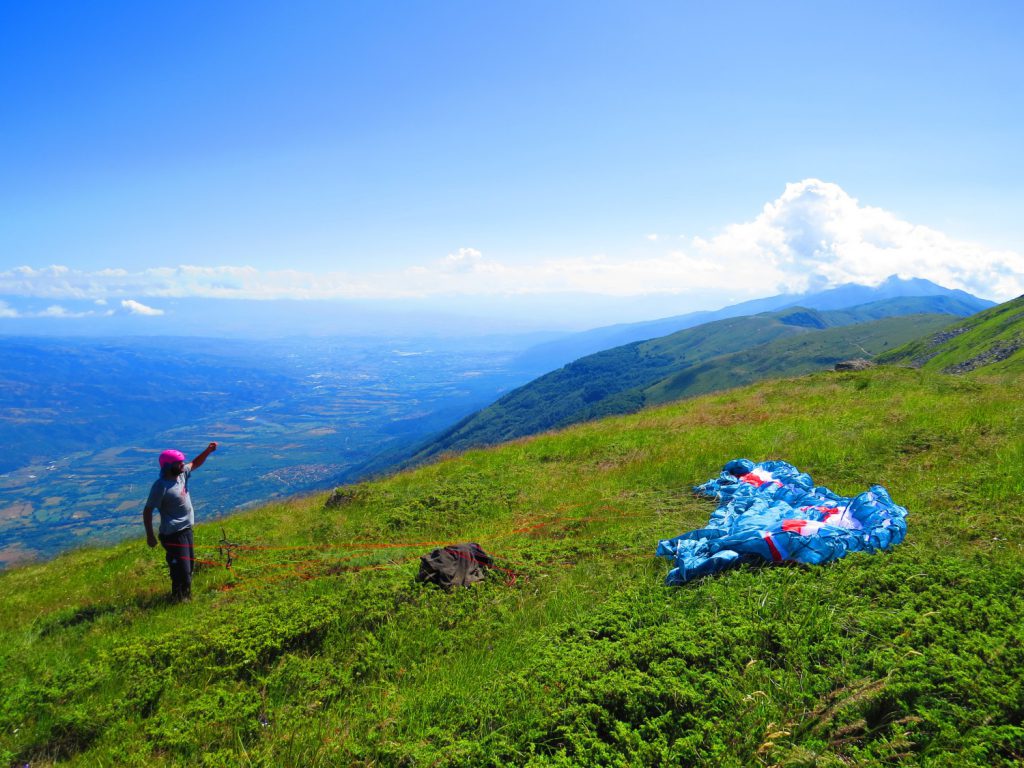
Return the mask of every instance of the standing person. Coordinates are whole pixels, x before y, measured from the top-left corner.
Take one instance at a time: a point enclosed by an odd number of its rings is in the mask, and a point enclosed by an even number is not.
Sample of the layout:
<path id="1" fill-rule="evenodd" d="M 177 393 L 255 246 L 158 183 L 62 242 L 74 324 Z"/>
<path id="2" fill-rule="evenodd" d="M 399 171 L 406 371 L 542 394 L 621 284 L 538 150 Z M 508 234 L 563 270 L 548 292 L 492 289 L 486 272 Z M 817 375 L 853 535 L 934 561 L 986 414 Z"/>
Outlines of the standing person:
<path id="1" fill-rule="evenodd" d="M 149 547 L 155 547 L 158 540 L 153 531 L 152 519 L 154 509 L 160 513 L 159 541 L 164 547 L 171 580 L 171 596 L 174 601 L 189 600 L 191 596 L 191 579 L 194 558 L 193 537 L 194 513 L 188 489 L 188 480 L 192 472 L 203 464 L 208 456 L 217 448 L 217 442 L 211 442 L 206 449 L 190 462 L 186 462 L 184 454 L 176 450 L 166 450 L 159 455 L 161 475 L 153 484 L 143 511 L 143 518 Z"/>

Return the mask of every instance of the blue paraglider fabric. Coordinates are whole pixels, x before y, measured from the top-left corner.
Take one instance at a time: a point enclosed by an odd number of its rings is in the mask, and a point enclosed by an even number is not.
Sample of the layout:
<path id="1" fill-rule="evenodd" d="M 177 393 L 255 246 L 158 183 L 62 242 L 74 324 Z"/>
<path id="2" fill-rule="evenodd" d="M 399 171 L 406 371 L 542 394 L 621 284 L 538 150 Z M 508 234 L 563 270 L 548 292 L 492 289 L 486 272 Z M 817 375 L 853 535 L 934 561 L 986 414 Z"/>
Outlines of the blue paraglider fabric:
<path id="1" fill-rule="evenodd" d="M 772 563 L 791 562 L 811 564 L 827 563 L 857 551 L 873 552 L 901 543 L 906 533 L 906 509 L 894 503 L 886 489 L 878 484 L 855 497 L 840 496 L 825 487 L 815 485 L 811 477 L 785 461 L 768 461 L 756 464 L 748 459 L 737 459 L 726 464 L 720 476 L 694 488 L 696 493 L 716 499 L 720 504 L 704 527 L 658 543 L 657 556 L 667 558 L 674 566 L 666 578 L 666 584 L 677 585 L 745 563 L 767 562 Z"/>

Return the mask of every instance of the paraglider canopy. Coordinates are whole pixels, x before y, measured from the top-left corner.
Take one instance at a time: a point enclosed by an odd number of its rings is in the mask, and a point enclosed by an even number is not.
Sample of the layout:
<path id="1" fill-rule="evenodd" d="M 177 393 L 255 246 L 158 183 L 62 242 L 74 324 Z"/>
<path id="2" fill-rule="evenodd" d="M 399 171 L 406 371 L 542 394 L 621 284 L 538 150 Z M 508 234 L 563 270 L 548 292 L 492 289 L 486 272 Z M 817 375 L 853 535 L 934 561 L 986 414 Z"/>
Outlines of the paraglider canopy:
<path id="1" fill-rule="evenodd" d="M 876 485 L 855 497 L 841 496 L 822 486 L 815 486 L 811 476 L 782 461 L 769 461 L 757 464 L 747 459 L 735 459 L 725 465 L 721 474 L 694 489 L 696 493 L 717 499 L 719 504 L 705 527 L 659 542 L 656 554 L 671 561 L 675 566 L 666 577 L 666 584 L 679 584 L 747 562 L 820 564 L 841 558 L 853 551 L 873 552 L 900 543 L 905 535 L 907 510 L 894 502 L 884 487 Z"/>

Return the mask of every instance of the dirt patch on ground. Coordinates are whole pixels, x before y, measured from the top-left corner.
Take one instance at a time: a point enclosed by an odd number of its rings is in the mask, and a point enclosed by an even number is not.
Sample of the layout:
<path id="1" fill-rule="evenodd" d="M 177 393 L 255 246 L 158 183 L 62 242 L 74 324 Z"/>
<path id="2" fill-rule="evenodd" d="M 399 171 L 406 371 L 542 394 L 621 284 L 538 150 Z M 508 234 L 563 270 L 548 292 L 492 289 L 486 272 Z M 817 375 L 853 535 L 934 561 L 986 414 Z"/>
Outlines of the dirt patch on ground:
<path id="1" fill-rule="evenodd" d="M 741 400 L 713 406 L 699 414 L 698 423 L 704 426 L 713 426 L 728 427 L 747 424 L 757 424 L 772 420 L 791 412 L 792 408 L 787 401 L 772 397 L 773 393 L 758 392 Z"/>
<path id="2" fill-rule="evenodd" d="M 605 457 L 596 463 L 596 470 L 603 472 L 608 472 L 636 462 L 644 460 L 648 455 L 646 451 L 636 449 L 617 456 Z"/>

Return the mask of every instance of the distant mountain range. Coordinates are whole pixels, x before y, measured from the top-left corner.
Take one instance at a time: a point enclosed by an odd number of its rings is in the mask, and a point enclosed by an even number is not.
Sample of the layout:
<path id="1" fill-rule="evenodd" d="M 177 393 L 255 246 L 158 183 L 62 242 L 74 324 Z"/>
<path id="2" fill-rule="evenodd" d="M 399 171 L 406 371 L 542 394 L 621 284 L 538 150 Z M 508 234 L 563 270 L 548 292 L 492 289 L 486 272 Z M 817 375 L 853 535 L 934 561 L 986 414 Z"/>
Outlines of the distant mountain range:
<path id="1" fill-rule="evenodd" d="M 774 311 L 796 306 L 819 310 L 836 310 L 888 299 L 928 297 L 932 298 L 945 297 L 941 307 L 937 302 L 930 311 L 966 316 L 993 306 L 993 302 L 976 297 L 961 290 L 947 289 L 928 280 L 916 278 L 904 279 L 892 275 L 882 284 L 872 287 L 854 284 L 846 284 L 825 291 L 807 294 L 787 294 L 735 304 L 715 311 L 701 311 L 649 321 L 596 328 L 539 344 L 528 349 L 519 360 L 523 367 L 544 370 L 551 370 L 590 354 L 633 342 L 656 338 L 713 321 Z"/>
<path id="2" fill-rule="evenodd" d="M 452 427 L 419 450 L 412 461 L 421 461 L 445 451 L 488 445 L 612 414 L 628 413 L 650 405 L 779 376 L 796 375 L 832 366 L 843 359 L 876 355 L 948 326 L 950 315 L 964 317 L 993 305 L 963 292 L 947 290 L 928 281 L 890 279 L 877 288 L 849 285 L 811 295 L 796 305 L 790 295 L 741 304 L 718 311 L 590 332 L 527 352 L 535 364 L 541 354 L 567 354 L 574 341 L 579 349 L 606 339 L 645 334 L 682 322 L 692 325 L 659 338 L 629 343 L 580 358 L 519 388 Z M 698 324 L 696 318 L 722 317 Z M 784 308 L 764 312 L 773 305 Z"/>

